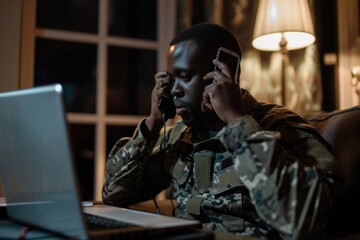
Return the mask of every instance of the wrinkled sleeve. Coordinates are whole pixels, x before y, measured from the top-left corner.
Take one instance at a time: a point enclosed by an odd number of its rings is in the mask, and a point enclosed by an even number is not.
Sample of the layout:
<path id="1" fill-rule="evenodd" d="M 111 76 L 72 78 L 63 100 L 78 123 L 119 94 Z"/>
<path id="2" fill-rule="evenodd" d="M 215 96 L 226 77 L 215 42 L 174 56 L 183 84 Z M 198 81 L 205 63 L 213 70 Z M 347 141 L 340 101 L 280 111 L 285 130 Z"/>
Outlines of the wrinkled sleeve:
<path id="1" fill-rule="evenodd" d="M 333 156 L 317 138 L 305 132 L 294 130 L 294 141 L 285 146 L 281 141 L 281 135 L 277 132 L 263 131 L 254 119 L 250 116 L 244 116 L 224 127 L 219 134 L 220 139 L 225 146 L 233 155 L 234 166 L 238 175 L 249 191 L 254 205 L 259 216 L 267 223 L 279 231 L 282 237 L 288 239 L 308 239 L 313 237 L 322 238 L 318 235 L 323 229 L 327 214 L 336 189 L 334 181 L 331 175 L 331 164 L 333 160 Z"/>
<path id="2" fill-rule="evenodd" d="M 138 126 L 135 131 L 132 138 L 122 138 L 115 144 L 108 156 L 105 168 L 105 181 L 102 194 L 103 202 L 106 204 L 118 206 L 126 206 L 150 199 L 154 197 L 162 190 L 169 186 L 170 182 L 170 177 L 163 164 L 159 152 L 152 151 L 159 140 L 159 136 L 149 136 L 144 119 Z"/>

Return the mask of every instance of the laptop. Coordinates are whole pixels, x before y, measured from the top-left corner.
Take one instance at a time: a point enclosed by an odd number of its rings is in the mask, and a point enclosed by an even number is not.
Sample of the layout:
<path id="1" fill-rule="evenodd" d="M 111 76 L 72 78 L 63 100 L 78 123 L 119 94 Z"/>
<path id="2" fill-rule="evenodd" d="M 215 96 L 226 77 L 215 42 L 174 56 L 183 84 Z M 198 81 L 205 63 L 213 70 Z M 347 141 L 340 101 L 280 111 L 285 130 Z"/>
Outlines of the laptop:
<path id="1" fill-rule="evenodd" d="M 55 84 L 8 92 L 0 94 L 0 175 L 2 179 L 5 193 L 7 216 L 17 222 L 69 238 L 82 239 L 111 239 L 103 236 L 116 236 L 116 239 L 130 239 L 136 236 L 149 236 L 161 233 L 189 229 L 201 228 L 200 221 L 183 219 L 151 213 L 104 205 L 83 206 L 80 200 L 79 186 L 69 139 L 63 100 L 63 90 L 61 84 Z M 100 227 L 96 230 L 87 228 L 85 215 L 98 216 L 123 222 L 125 226 L 108 229 Z"/>

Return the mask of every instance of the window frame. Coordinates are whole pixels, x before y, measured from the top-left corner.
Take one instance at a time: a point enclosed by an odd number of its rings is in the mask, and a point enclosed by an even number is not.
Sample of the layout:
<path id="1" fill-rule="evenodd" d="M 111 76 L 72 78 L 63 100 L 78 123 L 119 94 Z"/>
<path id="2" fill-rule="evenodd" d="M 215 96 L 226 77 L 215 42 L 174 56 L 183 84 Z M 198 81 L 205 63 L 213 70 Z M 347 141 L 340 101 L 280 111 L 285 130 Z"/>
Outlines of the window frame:
<path id="1" fill-rule="evenodd" d="M 168 45 L 175 33 L 176 19 L 176 0 L 157 0 L 157 40 L 154 41 L 124 37 L 112 36 L 108 36 L 108 16 L 109 0 L 99 0 L 98 34 L 94 34 L 79 32 L 59 30 L 44 28 L 36 28 L 36 0 L 28 0 L 23 1 L 22 12 L 22 19 L 20 65 L 20 75 L 19 88 L 30 88 L 34 86 L 34 75 L 35 39 L 39 38 L 84 43 L 89 43 L 97 45 L 97 69 L 96 86 L 97 90 L 96 101 L 96 109 L 95 113 L 67 113 L 67 120 L 69 124 L 95 124 L 95 134 L 94 181 L 94 200 L 98 201 L 102 199 L 102 187 L 105 179 L 106 145 L 106 129 L 108 125 L 129 126 L 136 126 L 146 116 L 136 115 L 118 115 L 106 113 L 107 79 L 107 68 L 108 46 L 135 48 L 157 50 L 157 71 L 164 70 L 166 66 L 165 57 L 168 50 Z"/>

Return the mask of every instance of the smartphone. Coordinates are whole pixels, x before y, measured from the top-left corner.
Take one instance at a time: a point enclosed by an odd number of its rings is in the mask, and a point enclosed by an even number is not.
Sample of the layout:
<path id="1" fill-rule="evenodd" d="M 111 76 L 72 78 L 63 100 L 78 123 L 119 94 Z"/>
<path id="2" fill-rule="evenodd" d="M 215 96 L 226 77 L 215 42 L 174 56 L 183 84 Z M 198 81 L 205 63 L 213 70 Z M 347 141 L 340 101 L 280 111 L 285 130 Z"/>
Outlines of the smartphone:
<path id="1" fill-rule="evenodd" d="M 216 59 L 227 64 L 231 71 L 235 71 L 233 76 L 231 76 L 237 83 L 239 79 L 235 79 L 238 77 L 240 64 L 240 58 L 238 54 L 230 50 L 223 47 L 218 48 L 216 58 Z M 219 70 L 215 65 L 214 71 Z"/>

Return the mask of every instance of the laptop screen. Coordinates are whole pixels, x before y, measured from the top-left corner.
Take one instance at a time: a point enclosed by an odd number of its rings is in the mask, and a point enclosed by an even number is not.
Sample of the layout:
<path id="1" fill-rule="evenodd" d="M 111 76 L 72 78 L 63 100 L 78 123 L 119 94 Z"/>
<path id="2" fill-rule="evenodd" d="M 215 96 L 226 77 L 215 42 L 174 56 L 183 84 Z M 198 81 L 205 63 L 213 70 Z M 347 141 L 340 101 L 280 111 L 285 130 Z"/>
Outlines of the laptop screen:
<path id="1" fill-rule="evenodd" d="M 65 232 L 77 238 L 85 238 L 86 236 L 77 188 L 72 158 L 64 112 L 61 85 L 57 84 L 48 86 L 36 87 L 31 89 L 21 90 L 0 94 L 0 175 L 2 176 L 7 205 L 7 212 L 10 218 L 14 219 L 26 224 L 44 228 L 56 232 Z"/>

